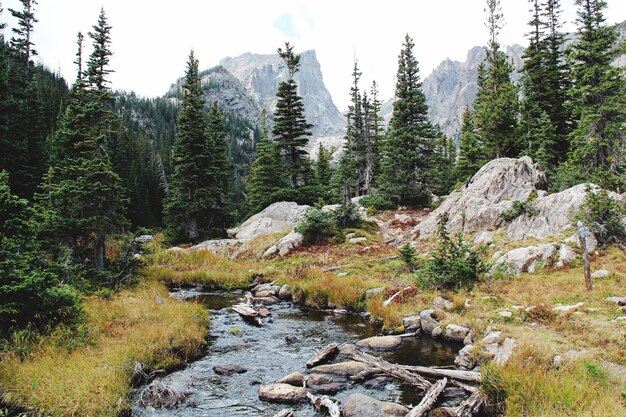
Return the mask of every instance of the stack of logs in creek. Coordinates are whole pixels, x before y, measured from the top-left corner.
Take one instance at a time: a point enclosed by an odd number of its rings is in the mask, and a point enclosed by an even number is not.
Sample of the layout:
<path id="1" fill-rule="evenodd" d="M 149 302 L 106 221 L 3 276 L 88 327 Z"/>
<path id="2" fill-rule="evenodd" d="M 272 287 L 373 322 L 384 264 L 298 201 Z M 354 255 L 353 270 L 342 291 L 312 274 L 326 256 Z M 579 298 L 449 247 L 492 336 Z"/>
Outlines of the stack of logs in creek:
<path id="1" fill-rule="evenodd" d="M 477 414 L 484 403 L 480 390 L 475 386 L 481 382 L 481 376 L 479 372 L 416 366 L 404 366 L 391 363 L 362 351 L 353 344 L 338 345 L 333 343 L 324 347 L 311 359 L 306 364 L 310 374 L 303 378 L 297 378 L 292 374 L 277 381 L 277 384 L 260 387 L 259 396 L 262 400 L 284 402 L 302 402 L 308 399 L 318 411 L 323 411 L 332 417 L 342 416 L 342 409 L 338 403 L 327 395 L 317 396 L 309 391 L 320 393 L 319 377 L 314 377 L 318 369 L 324 373 L 328 370 L 319 368 L 335 366 L 339 369 L 351 369 L 353 372 L 345 372 L 351 383 L 360 383 L 378 377 L 393 378 L 405 384 L 408 384 L 425 393 L 422 400 L 407 413 L 405 417 L 414 417 L 425 416 L 433 407 L 446 388 L 454 390 L 465 397 L 458 407 L 441 409 L 450 416 L 469 417 Z M 289 393 L 289 388 L 285 388 L 285 383 L 294 385 L 294 391 L 282 397 L 274 394 L 282 389 Z M 285 409 L 273 417 L 286 417 L 295 415 L 291 410 Z M 433 383 L 426 378 L 434 379 Z M 273 387 L 281 388 L 274 391 Z M 355 363 L 361 364 L 355 367 Z"/>

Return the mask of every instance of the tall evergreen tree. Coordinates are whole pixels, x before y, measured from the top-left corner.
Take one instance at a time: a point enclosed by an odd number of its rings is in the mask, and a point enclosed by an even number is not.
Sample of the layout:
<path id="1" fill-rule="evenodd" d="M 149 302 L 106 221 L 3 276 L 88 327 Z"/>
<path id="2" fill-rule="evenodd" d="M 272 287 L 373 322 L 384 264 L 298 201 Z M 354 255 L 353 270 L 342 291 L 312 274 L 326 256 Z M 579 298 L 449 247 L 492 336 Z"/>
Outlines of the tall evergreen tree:
<path id="1" fill-rule="evenodd" d="M 31 40 L 34 24 L 38 22 L 34 15 L 34 7 L 37 3 L 36 0 L 20 0 L 23 7 L 21 11 L 12 9 L 9 10 L 12 16 L 17 19 L 17 26 L 11 30 L 16 36 L 11 39 L 11 46 L 18 56 L 22 57 L 25 62 L 29 63 L 32 56 L 37 55 L 37 51 L 33 49 L 34 45 Z M 30 71 L 29 66 L 26 66 L 25 70 Z"/>
<path id="2" fill-rule="evenodd" d="M 90 56 L 87 69 L 88 82 L 99 92 L 109 92 L 107 85 L 109 83 L 107 76 L 114 71 L 108 67 L 112 53 L 110 49 L 111 37 L 110 32 L 112 27 L 109 25 L 103 7 L 100 12 L 97 24 L 93 26 L 93 31 L 88 33 L 93 42 L 93 50 Z"/>
<path id="3" fill-rule="evenodd" d="M 485 61 L 479 66 L 478 91 L 474 106 L 475 111 L 474 122 L 478 132 L 491 150 L 491 154 L 497 158 L 505 156 L 516 156 L 520 150 L 516 138 L 516 131 L 518 106 L 517 89 L 511 81 L 513 66 L 509 63 L 505 54 L 501 49 L 497 38 L 503 23 L 499 0 L 487 0 L 487 25 L 489 32 L 489 40 L 487 45 Z"/>
<path id="4" fill-rule="evenodd" d="M 225 237 L 226 228 L 233 220 L 233 209 L 229 201 L 233 194 L 232 185 L 232 180 L 234 167 L 232 159 L 227 152 L 229 147 L 223 117 L 220 112 L 217 101 L 214 101 L 209 111 L 207 129 L 207 147 L 209 162 L 207 174 L 212 183 L 211 195 L 213 200 L 209 209 L 208 215 L 203 226 L 207 235 L 213 237 Z"/>
<path id="5" fill-rule="evenodd" d="M 573 87 L 570 91 L 574 115 L 578 122 L 577 126 L 571 134 L 573 148 L 569 155 L 569 160 L 562 168 L 563 186 L 580 181 L 595 181 L 606 187 L 624 189 L 624 181 L 621 175 L 624 171 L 625 157 L 624 153 L 626 110 L 626 84 L 623 70 L 612 66 L 611 63 L 617 52 L 614 46 L 617 36 L 615 28 L 607 25 L 603 12 L 607 5 L 604 0 L 575 0 L 579 8 L 577 22 L 579 40 L 570 47 L 569 54 L 572 70 Z"/>
<path id="6" fill-rule="evenodd" d="M 463 116 L 460 140 L 459 153 L 454 170 L 454 177 L 457 182 L 463 183 L 474 175 L 486 161 L 484 146 L 481 139 L 476 132 L 473 120 L 473 115 L 467 107 Z"/>
<path id="7" fill-rule="evenodd" d="M 197 241 L 206 232 L 202 226 L 202 221 L 209 216 L 214 204 L 214 197 L 211 193 L 214 189 L 214 179 L 210 177 L 211 157 L 207 135 L 207 128 L 204 112 L 204 105 L 198 72 L 198 62 L 192 50 L 188 60 L 184 81 L 182 85 L 183 97 L 177 125 L 176 143 L 174 149 L 172 164 L 173 171 L 170 181 L 169 194 L 166 200 L 164 210 L 164 218 L 169 237 L 173 240 Z"/>
<path id="8" fill-rule="evenodd" d="M 396 199 L 399 204 L 420 205 L 428 203 L 429 198 L 428 187 L 433 171 L 433 157 L 437 135 L 427 116 L 428 108 L 419 75 L 418 63 L 413 54 L 414 41 L 407 34 L 399 57 L 396 88 L 396 97 L 393 107 L 393 112 L 383 150 L 382 169 L 383 181 L 382 185 L 385 192 Z"/>
<path id="9" fill-rule="evenodd" d="M 560 32 L 560 5 L 558 0 L 547 0 L 543 2 L 531 0 L 533 17 L 529 24 L 532 29 L 529 33 L 529 47 L 525 50 L 522 83 L 523 97 L 520 108 L 521 113 L 520 128 L 525 148 L 524 152 L 537 160 L 539 149 L 542 149 L 541 166 L 547 172 L 551 172 L 553 168 L 564 160 L 568 150 L 569 141 L 567 135 L 570 128 L 569 114 L 567 110 L 567 89 L 569 84 L 563 50 L 564 36 Z M 554 131 L 557 136 L 550 135 L 546 137 L 536 135 L 544 132 L 548 133 Z M 545 124 L 552 123 L 553 129 Z"/>
<path id="10" fill-rule="evenodd" d="M 70 96 L 68 105 L 61 121 L 61 125 L 52 142 L 52 166 L 46 177 L 39 198 L 44 214 L 44 231 L 49 236 L 63 239 L 75 252 L 75 256 L 80 259 L 87 258 L 98 272 L 106 267 L 106 242 L 108 234 L 120 230 L 127 222 L 124 214 L 126 202 L 119 175 L 114 171 L 109 152 L 109 135 L 112 116 L 108 103 L 110 93 L 107 89 L 99 90 L 96 85 L 90 87 L 81 82 L 80 73 Z"/>
<path id="11" fill-rule="evenodd" d="M 283 174 L 282 165 L 278 151 L 274 143 L 269 140 L 267 129 L 267 114 L 264 109 L 263 113 L 261 135 L 261 140 L 257 146 L 257 156 L 253 163 L 248 177 L 246 206 L 247 205 L 247 213 L 254 214 L 262 210 L 274 202 L 273 195 L 283 188 L 287 186 L 287 181 Z"/>
<path id="12" fill-rule="evenodd" d="M 280 83 L 276 95 L 278 99 L 274 116 L 274 125 L 272 131 L 276 145 L 286 162 L 286 169 L 291 187 L 297 187 L 303 183 L 308 163 L 307 154 L 305 147 L 308 143 L 308 139 L 312 125 L 307 122 L 304 115 L 304 106 L 301 98 L 298 94 L 298 87 L 293 77 L 299 69 L 300 61 L 300 56 L 293 53 L 293 47 L 287 42 L 284 50 L 278 47 L 278 53 L 288 67 L 288 79 Z"/>
<path id="13" fill-rule="evenodd" d="M 384 127 L 383 128 L 384 119 L 380 116 L 380 112 L 382 104 L 378 96 L 378 88 L 377 83 L 373 81 L 370 91 L 369 97 L 364 93 L 363 103 L 365 118 L 366 144 L 364 194 L 371 195 L 376 185 L 380 172 L 381 143 L 383 139 Z"/>

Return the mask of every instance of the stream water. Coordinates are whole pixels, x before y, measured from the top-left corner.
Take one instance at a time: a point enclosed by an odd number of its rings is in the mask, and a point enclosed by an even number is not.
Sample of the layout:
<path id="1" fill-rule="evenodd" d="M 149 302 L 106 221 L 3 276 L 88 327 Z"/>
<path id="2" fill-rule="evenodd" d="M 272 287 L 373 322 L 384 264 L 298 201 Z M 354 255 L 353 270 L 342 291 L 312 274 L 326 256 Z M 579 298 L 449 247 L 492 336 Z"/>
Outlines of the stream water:
<path id="1" fill-rule="evenodd" d="M 164 385 L 176 391 L 187 394 L 185 400 L 173 408 L 144 408 L 136 400 L 133 409 L 133 416 L 143 417 L 152 416 L 272 416 L 284 408 L 292 408 L 299 417 L 318 416 L 310 404 L 291 406 L 263 402 L 258 399 L 259 384 L 269 384 L 286 375 L 296 371 L 305 372 L 305 363 L 322 347 L 329 343 L 353 342 L 379 334 L 379 330 L 357 315 L 300 309 L 289 303 L 283 303 L 267 306 L 272 313 L 268 325 L 257 327 L 247 324 L 229 308 L 242 296 L 235 293 L 208 293 L 195 297 L 211 311 L 211 324 L 208 349 L 205 356 L 182 369 L 159 379 Z M 406 339 L 400 349 L 382 354 L 383 358 L 391 362 L 410 365 L 441 366 L 453 364 L 455 355 L 462 346 L 425 337 Z M 419 402 L 419 393 L 413 388 L 394 382 L 390 382 L 381 387 L 369 388 L 356 384 L 334 396 L 342 402 L 352 393 L 359 392 L 381 400 L 392 401 L 407 405 Z M 212 370 L 217 365 L 237 365 L 247 369 L 245 373 L 228 376 L 219 376 Z"/>

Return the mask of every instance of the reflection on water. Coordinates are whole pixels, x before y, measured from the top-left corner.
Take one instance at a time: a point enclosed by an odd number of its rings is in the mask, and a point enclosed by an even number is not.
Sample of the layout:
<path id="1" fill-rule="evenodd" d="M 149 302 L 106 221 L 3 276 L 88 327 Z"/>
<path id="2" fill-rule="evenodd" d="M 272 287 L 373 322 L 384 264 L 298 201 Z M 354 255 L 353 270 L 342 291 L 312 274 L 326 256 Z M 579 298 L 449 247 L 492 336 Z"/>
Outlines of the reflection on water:
<path id="1" fill-rule="evenodd" d="M 208 350 L 205 356 L 182 370 L 172 373 L 161 380 L 164 384 L 178 392 L 185 392 L 187 396 L 183 403 L 172 409 L 147 409 L 135 404 L 133 416 L 272 416 L 286 406 L 259 401 L 257 394 L 259 385 L 271 383 L 283 376 L 296 371 L 305 373 L 305 364 L 320 348 L 329 343 L 355 342 L 360 339 L 378 334 L 378 329 L 354 314 L 336 315 L 331 312 L 300 309 L 286 303 L 268 306 L 273 315 L 264 327 L 255 327 L 247 324 L 228 308 L 240 298 L 241 294 L 204 293 L 195 298 L 211 309 L 211 325 Z M 428 337 L 407 339 L 400 349 L 382 355 L 387 361 L 411 365 L 452 365 L 455 354 L 463 345 L 445 343 Z M 406 405 L 418 403 L 420 392 L 408 386 L 391 382 L 380 388 L 366 388 L 361 385 L 354 385 L 335 396 L 342 403 L 350 393 L 360 392 L 382 400 L 401 402 Z M 218 365 L 238 365 L 244 367 L 247 372 L 230 376 L 216 375 L 212 368 Z M 317 416 L 309 404 L 291 406 L 299 417 Z"/>

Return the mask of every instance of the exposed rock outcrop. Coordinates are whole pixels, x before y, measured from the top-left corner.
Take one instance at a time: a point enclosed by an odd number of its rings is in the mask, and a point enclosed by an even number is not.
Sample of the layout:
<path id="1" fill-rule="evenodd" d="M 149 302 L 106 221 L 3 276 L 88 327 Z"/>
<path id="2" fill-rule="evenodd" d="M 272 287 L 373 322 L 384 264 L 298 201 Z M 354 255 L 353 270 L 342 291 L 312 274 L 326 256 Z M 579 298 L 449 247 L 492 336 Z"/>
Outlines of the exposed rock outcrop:
<path id="1" fill-rule="evenodd" d="M 228 234 L 235 239 L 249 239 L 258 236 L 293 229 L 303 217 L 309 206 L 305 205 L 299 205 L 294 202 L 278 202 L 269 206 L 259 213 L 252 216 L 239 226 L 228 230 Z"/>
<path id="2" fill-rule="evenodd" d="M 546 186 L 546 176 L 528 156 L 519 159 L 505 158 L 496 159 L 486 164 L 459 190 L 454 191 L 444 202 L 423 221 L 416 226 L 415 230 L 420 232 L 420 237 L 428 237 L 437 233 L 439 217 L 445 213 L 449 214 L 448 232 L 457 233 L 462 230 L 467 233 L 495 229 L 501 220 L 504 213 L 512 207 L 515 200 L 526 201 L 532 194 Z"/>
<path id="3" fill-rule="evenodd" d="M 285 256 L 301 245 L 303 241 L 303 236 L 300 232 L 293 231 L 283 237 L 275 244 L 266 250 L 263 256 L 267 258 L 277 256 Z"/>

